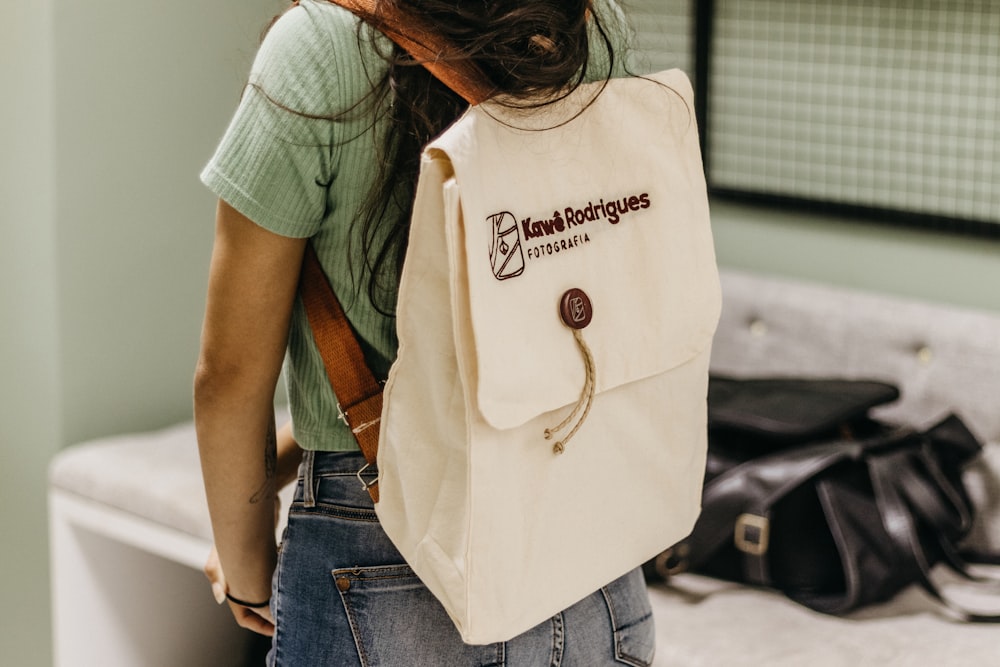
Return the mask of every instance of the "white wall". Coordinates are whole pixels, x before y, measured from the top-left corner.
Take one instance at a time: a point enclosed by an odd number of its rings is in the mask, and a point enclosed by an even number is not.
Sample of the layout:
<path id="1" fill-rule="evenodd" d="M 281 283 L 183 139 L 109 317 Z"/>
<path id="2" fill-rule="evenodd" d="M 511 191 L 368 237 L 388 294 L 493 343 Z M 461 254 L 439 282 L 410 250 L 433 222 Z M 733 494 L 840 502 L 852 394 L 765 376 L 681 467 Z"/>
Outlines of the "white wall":
<path id="1" fill-rule="evenodd" d="M 31 667 L 50 664 L 45 487 L 46 464 L 61 446 L 102 435 L 156 427 L 189 417 L 191 375 L 196 354 L 212 230 L 213 198 L 196 179 L 235 106 L 262 27 L 285 4 L 277 0 L 223 0 L 201 3 L 24 0 L 4 3 L 0 25 L 0 277 L 0 517 L 4 546 L 0 553 L 0 638 L 4 664 Z"/>

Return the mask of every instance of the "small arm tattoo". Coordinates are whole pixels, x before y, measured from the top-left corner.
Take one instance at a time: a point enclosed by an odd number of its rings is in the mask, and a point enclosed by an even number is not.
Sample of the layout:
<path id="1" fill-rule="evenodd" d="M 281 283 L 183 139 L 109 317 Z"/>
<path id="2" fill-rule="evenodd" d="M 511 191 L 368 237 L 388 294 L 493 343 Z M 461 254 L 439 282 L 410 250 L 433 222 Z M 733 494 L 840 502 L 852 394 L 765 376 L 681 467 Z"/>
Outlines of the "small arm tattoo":
<path id="1" fill-rule="evenodd" d="M 267 432 L 264 453 L 264 462 L 265 478 L 259 489 L 253 494 L 249 500 L 250 504 L 256 504 L 260 502 L 270 494 L 274 494 L 274 487 L 277 470 L 277 452 L 276 429 L 273 419 L 269 424 Z"/>

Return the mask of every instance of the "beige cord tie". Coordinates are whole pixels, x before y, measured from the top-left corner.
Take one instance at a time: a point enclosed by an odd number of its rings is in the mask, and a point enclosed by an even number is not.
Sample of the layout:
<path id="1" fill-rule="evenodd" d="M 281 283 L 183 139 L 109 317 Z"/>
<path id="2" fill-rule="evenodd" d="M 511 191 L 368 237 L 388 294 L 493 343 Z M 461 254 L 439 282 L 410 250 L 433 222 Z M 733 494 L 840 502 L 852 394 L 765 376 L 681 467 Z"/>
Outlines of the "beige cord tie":
<path id="1" fill-rule="evenodd" d="M 573 438 L 589 415 L 596 392 L 596 366 L 593 355 L 582 334 L 582 329 L 590 324 L 593 314 L 593 309 L 589 298 L 581 289 L 571 289 L 563 295 L 560 305 L 560 314 L 564 323 L 573 330 L 574 337 L 584 358 L 585 368 L 585 381 L 580 398 L 568 416 L 559 425 L 544 430 L 545 440 L 551 440 L 557 433 L 576 421 L 566 436 L 553 445 L 553 453 L 562 454 L 569 441 Z"/>
<path id="2" fill-rule="evenodd" d="M 574 336 L 584 357 L 586 370 L 586 378 L 581 397 L 572 411 L 559 425 L 545 430 L 545 440 L 550 440 L 555 434 L 563 429 L 582 411 L 579 419 L 574 425 L 565 438 L 556 442 L 553 446 L 554 454 L 562 454 L 565 450 L 565 446 L 574 436 L 587 418 L 593 403 L 596 385 L 596 370 L 592 354 L 584 339 L 580 330 L 574 329 Z"/>

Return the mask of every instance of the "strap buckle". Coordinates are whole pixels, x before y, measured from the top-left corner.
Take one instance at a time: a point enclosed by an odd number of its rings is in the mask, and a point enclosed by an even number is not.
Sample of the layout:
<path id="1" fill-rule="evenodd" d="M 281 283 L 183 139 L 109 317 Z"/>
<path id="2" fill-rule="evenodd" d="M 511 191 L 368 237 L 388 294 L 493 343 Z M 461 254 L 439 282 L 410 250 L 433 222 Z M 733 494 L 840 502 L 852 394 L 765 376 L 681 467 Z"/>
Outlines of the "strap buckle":
<path id="1" fill-rule="evenodd" d="M 338 421 L 340 421 L 351 430 L 354 435 L 357 436 L 364 431 L 380 424 L 380 417 L 370 421 L 359 424 L 357 427 L 353 427 L 350 422 L 348 412 L 344 410 L 339 402 L 336 405 L 338 416 Z"/>
<path id="2" fill-rule="evenodd" d="M 655 558 L 653 563 L 655 572 L 665 580 L 685 572 L 689 569 L 690 546 L 683 542 L 664 551 Z"/>
<path id="3" fill-rule="evenodd" d="M 761 556 L 767 553 L 769 545 L 770 522 L 768 517 L 745 513 L 737 518 L 734 530 L 734 543 L 737 549 L 752 556 Z"/>
<path id="4" fill-rule="evenodd" d="M 373 465 L 367 462 L 356 474 L 357 477 L 361 484 L 363 491 L 369 491 L 373 487 L 377 485 L 379 480 L 377 476 L 370 482 L 363 478 L 361 475 Z"/>

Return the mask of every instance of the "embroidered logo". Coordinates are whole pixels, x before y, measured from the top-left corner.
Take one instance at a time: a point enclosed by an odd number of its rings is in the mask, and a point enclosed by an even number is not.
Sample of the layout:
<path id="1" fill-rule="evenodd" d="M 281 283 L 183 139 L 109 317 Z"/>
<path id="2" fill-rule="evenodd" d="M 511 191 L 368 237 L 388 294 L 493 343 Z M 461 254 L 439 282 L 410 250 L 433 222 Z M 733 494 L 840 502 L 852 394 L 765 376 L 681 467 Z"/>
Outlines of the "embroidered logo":
<path id="1" fill-rule="evenodd" d="M 494 276 L 499 280 L 504 280 L 521 275 L 525 267 L 525 262 L 515 216 L 508 211 L 492 215 L 488 219 L 492 226 L 492 241 L 490 249 L 490 259 Z"/>
<path id="2" fill-rule="evenodd" d="M 616 199 L 592 201 L 581 207 L 569 206 L 554 211 L 550 217 L 535 220 L 531 216 L 519 221 L 513 213 L 506 211 L 488 216 L 487 221 L 492 227 L 492 240 L 489 254 L 493 275 L 501 281 L 522 275 L 526 267 L 526 260 L 536 260 L 570 250 L 591 242 L 590 231 L 600 231 L 593 224 L 602 221 L 612 227 L 616 226 L 629 214 L 651 208 L 652 202 L 648 192 Z"/>

